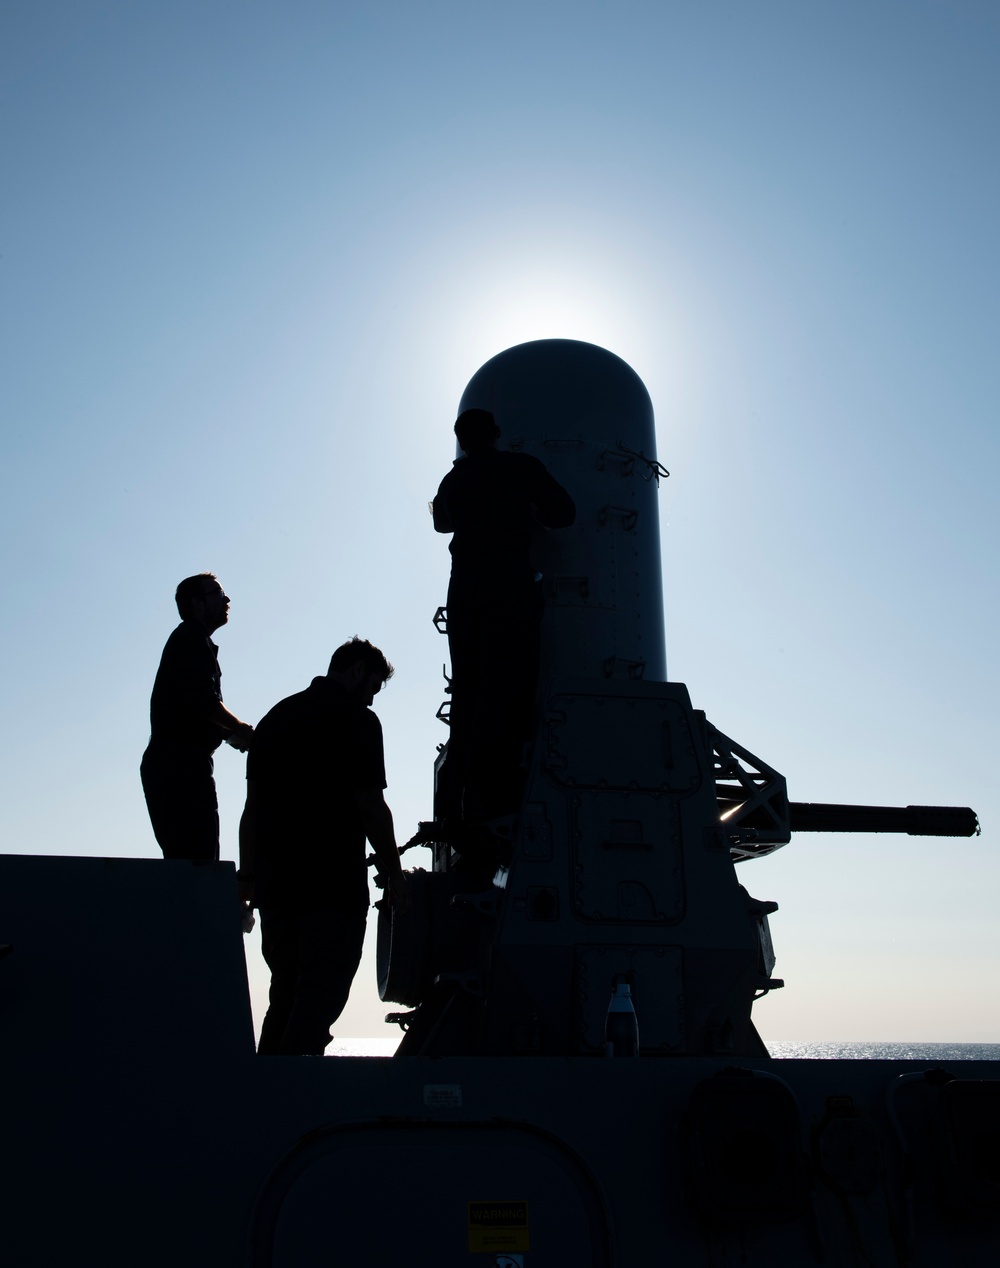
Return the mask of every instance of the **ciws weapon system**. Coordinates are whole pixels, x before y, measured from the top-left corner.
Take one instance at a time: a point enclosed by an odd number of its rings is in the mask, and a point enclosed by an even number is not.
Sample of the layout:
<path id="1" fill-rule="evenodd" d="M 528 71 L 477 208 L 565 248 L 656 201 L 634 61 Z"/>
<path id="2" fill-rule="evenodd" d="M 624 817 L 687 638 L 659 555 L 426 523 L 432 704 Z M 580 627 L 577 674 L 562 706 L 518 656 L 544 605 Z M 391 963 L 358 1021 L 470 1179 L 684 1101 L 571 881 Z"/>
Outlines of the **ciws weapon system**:
<path id="1" fill-rule="evenodd" d="M 693 709 L 686 686 L 666 680 L 657 492 L 666 471 L 657 458 L 652 405 L 642 381 L 623 360 L 594 345 L 549 339 L 508 349 L 485 364 L 469 383 L 459 407 L 491 410 L 501 429 L 500 447 L 540 458 L 577 502 L 577 520 L 570 530 L 536 532 L 533 555 L 545 594 L 541 690 L 520 811 L 502 819 L 449 830 L 439 821 L 424 824 L 410 843 L 433 846 L 433 871 L 412 873 L 413 906 L 394 922 L 384 906 L 379 929 L 380 997 L 415 1009 L 397 1016 L 407 1032 L 400 1053 L 600 1055 L 604 1051 L 606 1018 L 615 983 L 629 983 L 643 1057 L 768 1055 L 750 1020 L 753 1002 L 779 986 L 767 919 L 778 904 L 750 897 L 734 866 L 775 850 L 801 831 L 851 831 L 970 836 L 979 830 L 970 808 L 837 806 L 789 802 L 784 777 Z M 440 608 L 434 621 L 445 630 L 448 613 Z"/>
<path id="2" fill-rule="evenodd" d="M 750 862 L 806 831 L 891 831 L 971 836 L 979 826 L 971 809 L 852 807 L 790 803 L 782 776 L 693 708 L 686 688 L 666 677 L 657 510 L 658 463 L 649 395 L 632 369 L 609 352 L 585 343 L 550 339 L 508 349 L 473 376 L 460 405 L 493 411 L 505 445 L 538 456 L 578 505 L 573 529 L 538 533 L 533 557 L 547 594 L 535 735 L 524 751 L 519 798 L 505 817 L 455 826 L 439 807 L 413 840 L 432 847 L 432 869 L 410 871 L 410 909 L 378 917 L 378 983 L 405 1030 L 393 1059 L 256 1057 L 232 864 L 0 855 L 0 1072 L 6 1094 L 0 1188 L 4 1203 L 1 1261 L 12 1268 L 98 1262 L 104 1268 L 319 1268 L 418 1264 L 436 1268 L 801 1268 L 994 1268 L 1000 1242 L 1000 1061 L 771 1060 L 753 1025 L 751 1007 L 777 987 L 768 921 L 775 908 L 740 884 Z"/>

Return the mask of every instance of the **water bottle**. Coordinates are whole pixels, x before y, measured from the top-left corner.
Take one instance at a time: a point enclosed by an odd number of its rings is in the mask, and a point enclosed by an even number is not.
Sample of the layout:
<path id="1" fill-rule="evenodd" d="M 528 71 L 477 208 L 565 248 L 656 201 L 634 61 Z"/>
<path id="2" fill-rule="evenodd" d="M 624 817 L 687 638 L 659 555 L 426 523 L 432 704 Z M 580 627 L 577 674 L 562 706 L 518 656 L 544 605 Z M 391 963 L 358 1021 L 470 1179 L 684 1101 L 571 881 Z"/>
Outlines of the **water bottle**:
<path id="1" fill-rule="evenodd" d="M 637 1020 L 632 1001 L 629 982 L 619 981 L 615 985 L 609 1004 L 606 1020 L 605 1039 L 605 1051 L 608 1056 L 619 1057 L 639 1057 L 639 1044 Z"/>

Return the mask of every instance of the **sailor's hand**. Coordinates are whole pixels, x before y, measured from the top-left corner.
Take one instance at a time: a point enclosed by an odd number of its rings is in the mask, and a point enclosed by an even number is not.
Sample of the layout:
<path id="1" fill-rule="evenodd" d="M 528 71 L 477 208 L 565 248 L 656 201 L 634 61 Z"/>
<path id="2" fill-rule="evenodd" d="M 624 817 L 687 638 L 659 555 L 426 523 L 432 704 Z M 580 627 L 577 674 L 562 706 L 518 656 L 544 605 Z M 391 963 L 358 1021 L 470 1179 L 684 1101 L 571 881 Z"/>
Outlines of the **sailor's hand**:
<path id="1" fill-rule="evenodd" d="M 240 727 L 230 733 L 226 738 L 226 742 L 231 746 L 241 752 L 246 752 L 249 748 L 253 737 L 254 729 L 252 725 L 247 723 L 242 723 Z"/>
<path id="2" fill-rule="evenodd" d="M 405 879 L 405 873 L 401 875 L 387 887 L 387 892 L 394 915 L 401 915 L 409 911 L 411 904 L 408 884 Z"/>
<path id="3" fill-rule="evenodd" d="M 244 934 L 250 933 L 253 929 L 256 923 L 251 904 L 245 901 L 241 906 L 242 927 Z"/>

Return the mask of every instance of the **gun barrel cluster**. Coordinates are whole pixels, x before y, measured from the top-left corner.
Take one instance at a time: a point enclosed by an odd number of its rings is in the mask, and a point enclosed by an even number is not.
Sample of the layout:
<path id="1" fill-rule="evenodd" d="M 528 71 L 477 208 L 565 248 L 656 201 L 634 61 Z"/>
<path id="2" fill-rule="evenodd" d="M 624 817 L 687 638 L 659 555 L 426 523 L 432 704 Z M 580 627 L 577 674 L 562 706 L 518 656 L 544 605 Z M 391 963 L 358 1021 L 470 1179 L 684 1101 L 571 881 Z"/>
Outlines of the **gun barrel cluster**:
<path id="1" fill-rule="evenodd" d="M 831 832 L 904 833 L 915 836 L 954 836 L 969 837 L 980 834 L 980 826 L 976 813 L 969 807 L 916 806 L 892 807 L 790 802 L 789 807 L 792 832 Z"/>

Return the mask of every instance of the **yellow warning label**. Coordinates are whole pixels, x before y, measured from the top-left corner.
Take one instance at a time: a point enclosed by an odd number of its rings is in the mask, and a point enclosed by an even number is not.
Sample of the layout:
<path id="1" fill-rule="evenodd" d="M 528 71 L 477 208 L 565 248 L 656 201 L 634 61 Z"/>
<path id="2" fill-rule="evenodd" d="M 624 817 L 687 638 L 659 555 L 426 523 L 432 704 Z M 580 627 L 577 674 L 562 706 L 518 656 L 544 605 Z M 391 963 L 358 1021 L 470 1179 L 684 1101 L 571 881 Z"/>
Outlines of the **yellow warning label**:
<path id="1" fill-rule="evenodd" d="M 529 1250 L 529 1237 L 527 1201 L 474 1201 L 468 1203 L 468 1227 L 469 1251 L 478 1253 L 491 1252 L 510 1252 L 517 1253 Z"/>

